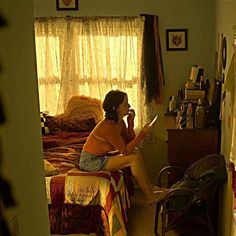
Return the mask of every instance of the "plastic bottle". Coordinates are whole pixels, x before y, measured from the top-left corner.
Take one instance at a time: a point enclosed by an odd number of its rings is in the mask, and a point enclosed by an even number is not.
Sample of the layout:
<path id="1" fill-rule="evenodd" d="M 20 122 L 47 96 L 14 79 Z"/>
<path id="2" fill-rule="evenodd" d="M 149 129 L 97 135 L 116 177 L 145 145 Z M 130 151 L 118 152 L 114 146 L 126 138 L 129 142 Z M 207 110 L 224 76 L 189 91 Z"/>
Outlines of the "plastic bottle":
<path id="1" fill-rule="evenodd" d="M 176 103 L 175 96 L 172 96 L 171 100 L 169 102 L 169 111 L 171 112 L 175 110 L 176 108 Z"/>
<path id="2" fill-rule="evenodd" d="M 200 99 L 198 99 L 198 103 L 195 113 L 195 128 L 204 128 L 205 124 L 205 111 L 202 104 L 202 100 Z"/>
<path id="3" fill-rule="evenodd" d="M 192 129 L 193 127 L 193 117 L 192 115 L 193 111 L 192 107 L 192 103 L 188 103 L 188 105 L 186 115 L 186 128 Z"/>
<path id="4" fill-rule="evenodd" d="M 200 90 L 205 90 L 205 81 L 203 76 L 201 76 L 200 79 Z"/>
<path id="5" fill-rule="evenodd" d="M 181 129 L 182 128 L 181 124 L 182 120 L 182 112 L 180 109 L 177 113 L 176 120 L 176 128 Z"/>
<path id="6" fill-rule="evenodd" d="M 181 120 L 180 125 L 181 123 L 181 128 L 186 128 L 186 119 L 187 109 L 187 105 L 185 104 L 184 103 L 181 107 L 182 117 L 181 115 Z"/>
<path id="7" fill-rule="evenodd" d="M 178 92 L 178 99 L 179 101 L 183 100 L 184 96 L 183 89 L 181 85 L 180 86 Z"/>
<path id="8" fill-rule="evenodd" d="M 210 82 L 208 78 L 205 83 L 205 99 L 209 99 L 208 98 L 210 87 Z"/>

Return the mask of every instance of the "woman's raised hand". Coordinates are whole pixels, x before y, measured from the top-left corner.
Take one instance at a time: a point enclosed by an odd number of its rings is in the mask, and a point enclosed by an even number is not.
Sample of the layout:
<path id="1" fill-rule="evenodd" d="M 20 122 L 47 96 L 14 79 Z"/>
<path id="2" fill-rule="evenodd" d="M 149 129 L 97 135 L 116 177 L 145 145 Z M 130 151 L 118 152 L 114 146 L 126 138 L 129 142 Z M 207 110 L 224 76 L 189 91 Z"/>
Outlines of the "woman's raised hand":
<path id="1" fill-rule="evenodd" d="M 129 114 L 128 112 L 127 120 L 128 126 L 133 126 L 134 124 L 135 113 L 134 109 L 129 109 Z"/>
<path id="2" fill-rule="evenodd" d="M 150 132 L 151 134 L 152 129 L 153 131 L 153 126 L 149 126 L 151 125 L 148 123 L 142 128 L 142 131 L 148 135 Z"/>

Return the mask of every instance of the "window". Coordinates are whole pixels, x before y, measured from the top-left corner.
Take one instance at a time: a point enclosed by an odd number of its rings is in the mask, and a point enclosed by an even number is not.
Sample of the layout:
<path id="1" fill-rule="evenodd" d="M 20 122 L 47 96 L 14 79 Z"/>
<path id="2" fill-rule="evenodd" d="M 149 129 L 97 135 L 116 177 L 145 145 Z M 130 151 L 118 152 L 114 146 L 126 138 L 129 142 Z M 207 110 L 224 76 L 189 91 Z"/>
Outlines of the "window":
<path id="1" fill-rule="evenodd" d="M 141 90 L 140 69 L 143 27 L 144 21 L 142 17 L 126 17 L 122 18 L 116 17 L 108 17 L 106 18 L 60 18 L 36 19 L 35 24 L 35 36 L 39 90 L 40 102 L 40 111 L 49 111 L 51 115 L 62 113 L 69 99 L 75 95 L 84 95 L 98 98 L 103 100 L 106 93 L 112 89 L 118 89 L 127 92 L 130 104 L 137 112 L 136 126 L 140 125 L 142 121 L 137 117 L 141 117 L 141 110 L 143 99 Z"/>

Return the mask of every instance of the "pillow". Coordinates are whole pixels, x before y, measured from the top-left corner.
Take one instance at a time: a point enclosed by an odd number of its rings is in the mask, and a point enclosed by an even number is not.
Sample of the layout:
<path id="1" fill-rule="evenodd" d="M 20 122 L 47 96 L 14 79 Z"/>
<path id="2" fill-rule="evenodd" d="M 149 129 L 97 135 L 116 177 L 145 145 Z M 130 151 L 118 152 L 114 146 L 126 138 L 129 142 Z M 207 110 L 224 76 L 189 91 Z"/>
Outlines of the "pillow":
<path id="1" fill-rule="evenodd" d="M 95 127 L 96 123 L 94 118 L 84 119 L 76 119 L 78 118 L 70 119 L 66 119 L 66 118 L 62 120 L 61 127 L 62 131 L 69 132 L 75 132 L 86 131 L 90 131 Z"/>
<path id="2" fill-rule="evenodd" d="M 42 134 L 49 134 L 50 132 L 48 125 L 47 120 L 44 113 L 42 112 L 40 112 L 41 127 L 41 130 Z"/>
<path id="3" fill-rule="evenodd" d="M 94 118 L 83 119 L 75 118 L 63 118 L 61 115 L 53 116 L 46 115 L 45 117 L 47 121 L 48 127 L 50 131 L 50 133 L 72 132 L 89 131 L 90 131 L 95 127 L 96 123 Z"/>
<path id="4" fill-rule="evenodd" d="M 49 171 L 56 170 L 56 168 L 48 161 L 44 159 L 44 169 L 45 171 Z"/>
<path id="5" fill-rule="evenodd" d="M 47 119 L 47 124 L 50 131 L 50 133 L 60 133 L 62 132 L 61 128 L 62 124 L 62 119 L 63 118 L 54 116 L 46 115 L 45 114 L 46 121 Z"/>
<path id="6" fill-rule="evenodd" d="M 63 114 L 63 118 L 75 119 L 83 120 L 91 118 L 94 118 L 96 124 L 102 120 L 104 116 L 103 111 L 102 105 L 102 101 L 98 99 L 87 96 L 82 95 L 80 96 L 74 96 L 70 98 Z"/>
<path id="7" fill-rule="evenodd" d="M 59 174 L 58 168 L 57 170 L 51 163 L 44 159 L 44 166 L 45 176 L 51 176 Z"/>

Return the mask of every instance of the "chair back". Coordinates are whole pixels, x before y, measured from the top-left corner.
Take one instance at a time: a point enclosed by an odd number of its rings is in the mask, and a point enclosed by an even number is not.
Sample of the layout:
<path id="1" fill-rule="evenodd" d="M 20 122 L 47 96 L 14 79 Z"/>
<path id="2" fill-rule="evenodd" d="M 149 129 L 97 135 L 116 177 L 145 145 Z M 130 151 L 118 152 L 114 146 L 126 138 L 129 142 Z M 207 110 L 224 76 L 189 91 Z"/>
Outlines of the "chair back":
<path id="1" fill-rule="evenodd" d="M 214 175 L 215 178 L 220 180 L 225 181 L 227 177 L 226 174 L 225 160 L 223 155 L 219 154 L 213 154 L 206 156 L 194 163 L 187 169 L 185 173 L 185 177 L 192 178 L 197 180 L 209 174 Z"/>
<path id="2" fill-rule="evenodd" d="M 202 158 L 193 164 L 186 170 L 183 178 L 171 186 L 169 193 L 164 200 L 156 204 L 155 228 L 154 232 L 157 232 L 158 226 L 158 215 L 161 208 L 162 221 L 161 234 L 162 236 L 166 235 L 166 232 L 184 223 L 189 224 L 200 224 L 207 227 L 209 236 L 216 236 L 215 228 L 217 220 L 217 215 L 218 199 L 217 192 L 219 184 L 227 181 L 227 174 L 224 156 L 220 154 L 212 154 Z"/>

